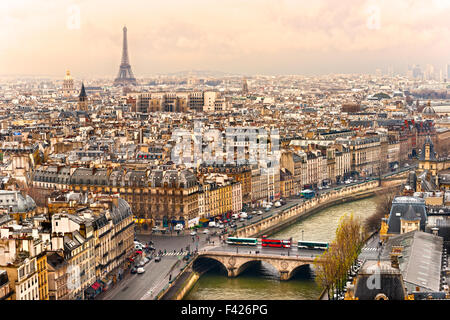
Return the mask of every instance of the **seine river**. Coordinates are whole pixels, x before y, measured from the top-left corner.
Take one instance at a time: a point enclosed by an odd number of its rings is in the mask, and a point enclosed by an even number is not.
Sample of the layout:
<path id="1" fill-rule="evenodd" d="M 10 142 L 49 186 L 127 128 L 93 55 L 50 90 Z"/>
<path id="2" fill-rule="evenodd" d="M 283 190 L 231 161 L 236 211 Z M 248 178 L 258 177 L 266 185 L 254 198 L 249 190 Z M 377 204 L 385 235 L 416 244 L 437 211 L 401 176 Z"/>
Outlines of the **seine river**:
<path id="1" fill-rule="evenodd" d="M 306 265 L 289 281 L 280 281 L 277 271 L 264 262 L 257 266 L 253 266 L 235 278 L 228 278 L 225 273 L 218 268 L 210 271 L 201 277 L 184 299 L 189 300 L 313 300 L 318 298 L 320 290 L 314 280 L 314 270 Z M 274 238 L 287 239 L 291 237 L 295 240 L 307 240 L 331 242 L 334 238 L 335 231 L 340 219 L 343 215 L 353 213 L 354 217 L 359 217 L 363 220 L 375 212 L 376 204 L 376 197 L 365 199 L 338 205 L 325 209 L 305 219 L 300 221 L 273 235 Z"/>

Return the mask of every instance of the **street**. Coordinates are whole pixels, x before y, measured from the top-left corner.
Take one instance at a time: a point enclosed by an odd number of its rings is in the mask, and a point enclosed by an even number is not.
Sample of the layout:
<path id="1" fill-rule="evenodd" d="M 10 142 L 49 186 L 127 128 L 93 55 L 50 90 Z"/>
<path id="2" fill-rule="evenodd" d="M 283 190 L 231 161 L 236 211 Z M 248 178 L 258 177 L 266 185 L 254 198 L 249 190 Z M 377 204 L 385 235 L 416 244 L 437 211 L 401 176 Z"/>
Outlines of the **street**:
<path id="1" fill-rule="evenodd" d="M 194 238 L 194 243 L 191 235 L 136 235 L 139 242 L 146 243 L 152 240 L 155 248 L 154 255 L 155 257 L 160 250 L 163 252 L 161 256 L 161 262 L 156 262 L 153 258 L 148 264 L 144 266 L 145 272 L 142 274 L 129 274 L 121 281 L 107 291 L 101 294 L 99 299 L 104 300 L 149 300 L 154 299 L 161 290 L 169 284 L 169 279 L 174 279 L 186 263 L 182 258 L 187 254 L 186 246 L 190 246 L 190 252 L 196 249 L 201 250 L 208 248 L 212 248 L 213 245 L 208 243 L 207 239 L 208 235 L 199 232 L 198 237 Z M 218 236 L 209 236 L 213 242 L 217 245 L 220 242 Z"/>

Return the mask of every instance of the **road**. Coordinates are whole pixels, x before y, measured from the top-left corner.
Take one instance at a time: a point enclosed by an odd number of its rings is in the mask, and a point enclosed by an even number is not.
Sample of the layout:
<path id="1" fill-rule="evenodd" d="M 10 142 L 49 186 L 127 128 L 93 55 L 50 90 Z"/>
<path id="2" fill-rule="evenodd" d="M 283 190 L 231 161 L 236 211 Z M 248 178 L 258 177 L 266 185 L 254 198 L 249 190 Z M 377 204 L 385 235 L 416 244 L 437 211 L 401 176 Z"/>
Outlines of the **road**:
<path id="1" fill-rule="evenodd" d="M 363 247 L 359 256 L 359 259 L 364 260 L 369 260 L 377 259 L 379 254 L 381 253 L 382 248 L 379 244 L 380 239 L 379 237 L 379 233 L 377 233 L 367 241 L 364 247 Z"/>
<path id="2" fill-rule="evenodd" d="M 188 235 L 136 235 L 139 242 L 146 243 L 153 240 L 156 254 L 160 250 L 163 252 L 161 261 L 157 262 L 153 259 L 143 267 L 146 271 L 142 274 L 129 274 L 121 281 L 107 291 L 103 293 L 97 298 L 103 300 L 153 300 L 161 290 L 169 284 L 169 278 L 174 279 L 180 271 L 180 268 L 187 263 L 181 258 L 186 255 L 186 246 L 190 246 L 189 250 L 201 250 L 213 248 L 213 244 L 206 241 L 207 235 L 199 233 L 197 238 L 192 241 L 192 236 Z M 216 236 L 210 239 L 215 244 L 219 244 L 219 238 Z"/>

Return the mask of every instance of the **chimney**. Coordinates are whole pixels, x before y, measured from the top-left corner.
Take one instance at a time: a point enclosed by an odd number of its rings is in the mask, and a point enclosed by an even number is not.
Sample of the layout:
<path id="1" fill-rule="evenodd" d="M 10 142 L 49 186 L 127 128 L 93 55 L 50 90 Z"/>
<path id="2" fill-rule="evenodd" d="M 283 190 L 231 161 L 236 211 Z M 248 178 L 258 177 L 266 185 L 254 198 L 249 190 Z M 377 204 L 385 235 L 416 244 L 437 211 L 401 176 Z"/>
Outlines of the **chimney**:
<path id="1" fill-rule="evenodd" d="M 118 207 L 118 197 L 112 197 L 112 202 L 115 207 Z"/>
<path id="2" fill-rule="evenodd" d="M 399 269 L 399 257 L 403 256 L 402 255 L 403 246 L 393 246 L 390 254 L 391 266 L 394 268 Z"/>

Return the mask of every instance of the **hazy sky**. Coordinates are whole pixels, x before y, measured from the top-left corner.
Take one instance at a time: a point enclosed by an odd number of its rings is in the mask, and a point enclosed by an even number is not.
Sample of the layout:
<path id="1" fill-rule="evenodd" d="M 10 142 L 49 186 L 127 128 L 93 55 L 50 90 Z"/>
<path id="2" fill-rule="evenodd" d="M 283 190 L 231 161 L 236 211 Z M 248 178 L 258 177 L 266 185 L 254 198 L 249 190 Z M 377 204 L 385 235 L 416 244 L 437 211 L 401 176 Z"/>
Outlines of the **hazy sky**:
<path id="1" fill-rule="evenodd" d="M 127 25 L 130 60 L 135 77 L 188 70 L 213 70 L 244 74 L 309 74 L 374 72 L 376 68 L 385 68 L 391 64 L 398 71 L 404 71 L 407 64 L 434 64 L 437 69 L 450 62 L 450 0 L 307 0 L 64 0 L 0 0 L 0 75 L 17 74 L 64 76 L 66 69 L 70 69 L 74 78 L 100 76 L 115 77 L 120 63 L 123 25 Z"/>

